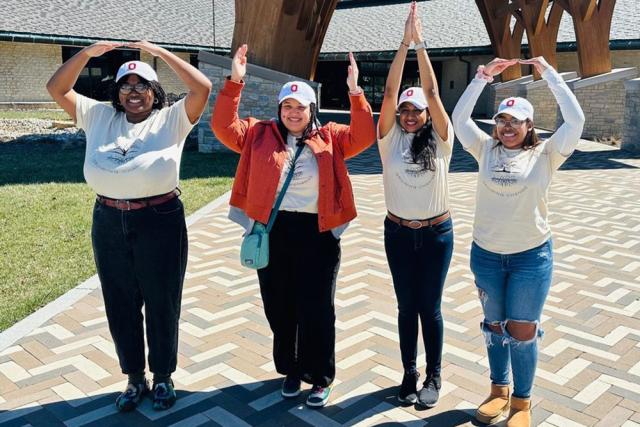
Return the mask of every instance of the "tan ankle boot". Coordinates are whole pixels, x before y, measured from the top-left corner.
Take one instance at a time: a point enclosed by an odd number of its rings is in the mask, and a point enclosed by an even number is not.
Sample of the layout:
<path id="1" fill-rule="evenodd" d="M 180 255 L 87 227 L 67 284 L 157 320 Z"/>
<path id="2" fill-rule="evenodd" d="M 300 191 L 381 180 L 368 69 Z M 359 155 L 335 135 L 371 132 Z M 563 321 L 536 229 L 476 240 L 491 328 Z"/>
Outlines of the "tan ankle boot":
<path id="1" fill-rule="evenodd" d="M 511 407 L 508 419 L 506 425 L 508 427 L 530 427 L 531 423 L 531 402 L 529 398 L 520 398 L 513 396 L 511 398 Z"/>
<path id="2" fill-rule="evenodd" d="M 490 395 L 478 408 L 476 412 L 476 420 L 486 424 L 494 424 L 509 408 L 510 402 L 509 398 L 510 394 L 508 385 L 501 385 L 491 384 L 491 390 Z"/>

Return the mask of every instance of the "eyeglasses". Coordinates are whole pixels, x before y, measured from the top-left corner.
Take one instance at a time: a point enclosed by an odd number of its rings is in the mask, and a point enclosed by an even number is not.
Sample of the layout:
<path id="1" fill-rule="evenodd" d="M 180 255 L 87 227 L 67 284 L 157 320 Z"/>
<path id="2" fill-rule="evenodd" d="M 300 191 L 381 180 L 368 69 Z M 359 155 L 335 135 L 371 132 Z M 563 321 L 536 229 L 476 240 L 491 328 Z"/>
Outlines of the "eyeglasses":
<path id="1" fill-rule="evenodd" d="M 408 109 L 402 108 L 404 109 L 400 109 L 399 112 L 402 115 L 414 115 L 418 116 L 418 115 L 422 114 L 422 112 L 426 110 L 422 109 Z"/>
<path id="2" fill-rule="evenodd" d="M 507 120 L 503 118 L 496 118 L 495 121 L 496 125 L 500 127 L 503 127 L 509 124 L 509 126 L 514 128 L 519 127 L 524 123 L 527 121 L 525 120 L 521 120 L 514 118 L 509 119 L 511 120 Z"/>
<path id="3" fill-rule="evenodd" d="M 151 87 L 147 84 L 143 83 L 138 83 L 134 85 L 128 84 L 129 83 L 125 83 L 120 86 L 119 91 L 121 94 L 126 95 L 130 94 L 133 90 L 139 94 L 143 94 Z"/>

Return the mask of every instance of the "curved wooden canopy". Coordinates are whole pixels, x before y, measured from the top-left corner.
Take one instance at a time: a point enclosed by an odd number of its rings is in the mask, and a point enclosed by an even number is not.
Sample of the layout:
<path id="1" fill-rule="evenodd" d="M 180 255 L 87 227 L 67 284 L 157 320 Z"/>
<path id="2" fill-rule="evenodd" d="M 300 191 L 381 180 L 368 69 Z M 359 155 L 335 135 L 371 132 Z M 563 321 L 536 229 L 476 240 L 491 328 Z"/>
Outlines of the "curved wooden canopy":
<path id="1" fill-rule="evenodd" d="M 517 58 L 521 56 L 522 37 L 526 31 L 531 56 L 544 56 L 551 65 L 557 66 L 556 54 L 557 38 L 563 10 L 570 14 L 573 20 L 577 43 L 581 77 L 587 77 L 608 72 L 612 69 L 609 47 L 609 35 L 615 0 L 475 0 L 488 32 L 495 55 L 504 58 Z M 232 46 L 232 53 L 242 42 L 249 45 L 249 62 L 308 79 L 313 79 L 322 43 L 338 0 L 235 0 L 235 23 Z M 507 81 L 521 77 L 521 67 L 512 67 L 502 72 L 502 80 Z"/>
<path id="2" fill-rule="evenodd" d="M 613 13 L 616 0 L 555 0 L 572 16 L 578 49 L 580 76 L 583 78 L 611 72 L 611 58 L 609 46 L 609 37 Z"/>
<path id="3" fill-rule="evenodd" d="M 244 42 L 249 46 L 248 56 L 249 62 L 308 79 L 313 79 L 320 51 L 329 23 L 339 0 L 235 0 L 235 22 L 232 45 L 232 53 Z"/>
<path id="4" fill-rule="evenodd" d="M 580 74 L 583 78 L 611 71 L 611 62 L 609 46 L 609 35 L 615 0 L 475 0 L 489 34 L 495 56 L 506 58 L 520 57 L 523 32 L 526 33 L 531 56 L 543 56 L 552 66 L 557 67 L 556 51 L 557 47 L 557 38 L 563 10 L 570 14 L 573 20 L 579 59 Z M 515 66 L 502 73 L 502 81 L 512 80 L 521 76 L 520 70 Z M 535 79 L 540 77 L 534 69 Z M 516 24 L 511 26 L 513 16 Z"/>

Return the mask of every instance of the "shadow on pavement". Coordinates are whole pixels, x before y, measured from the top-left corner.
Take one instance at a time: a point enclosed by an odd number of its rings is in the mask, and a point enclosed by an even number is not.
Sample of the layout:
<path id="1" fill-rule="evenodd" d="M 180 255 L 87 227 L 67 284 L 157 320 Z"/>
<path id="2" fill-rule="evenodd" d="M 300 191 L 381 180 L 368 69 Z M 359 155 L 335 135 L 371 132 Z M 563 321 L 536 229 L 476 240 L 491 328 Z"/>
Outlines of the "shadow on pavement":
<path id="1" fill-rule="evenodd" d="M 285 399 L 280 396 L 281 379 L 274 379 L 260 382 L 223 387 L 217 390 L 190 392 L 177 389 L 178 399 L 175 406 L 167 411 L 154 411 L 148 395 L 136 410 L 128 413 L 118 413 L 114 404 L 118 392 L 77 399 L 62 400 L 30 407 L 0 412 L 0 424 L 7 427 L 29 425 L 66 426 L 96 425 L 105 426 L 161 426 L 240 425 L 280 426 L 285 425 L 351 425 L 363 420 L 395 410 L 399 407 L 396 399 L 397 387 L 392 387 L 338 401 L 320 409 L 309 409 L 304 403 L 310 386 L 303 386 L 303 392 L 297 398 Z M 471 408 L 467 410 L 454 409 L 430 415 L 435 410 L 420 410 L 412 413 L 418 416 L 417 420 L 400 424 L 422 426 L 426 424 L 442 427 L 456 426 L 471 422 L 473 418 Z M 382 423 L 376 425 L 400 425 L 396 423 Z M 395 417 L 390 413 L 388 418 Z"/>

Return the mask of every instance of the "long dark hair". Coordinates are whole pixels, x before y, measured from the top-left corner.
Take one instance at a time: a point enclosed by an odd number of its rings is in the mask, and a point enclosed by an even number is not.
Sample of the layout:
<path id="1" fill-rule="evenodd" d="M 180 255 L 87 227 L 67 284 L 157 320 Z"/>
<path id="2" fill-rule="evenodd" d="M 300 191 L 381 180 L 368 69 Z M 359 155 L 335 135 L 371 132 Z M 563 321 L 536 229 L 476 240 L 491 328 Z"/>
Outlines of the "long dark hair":
<path id="1" fill-rule="evenodd" d="M 301 136 L 297 138 L 297 145 L 303 144 L 305 140 L 309 138 L 314 131 L 314 127 L 318 129 L 322 126 L 317 116 L 317 109 L 315 103 L 311 103 L 309 106 L 310 110 L 310 120 L 306 127 L 305 127 Z M 277 126 L 281 136 L 286 145 L 286 143 L 289 131 L 284 124 L 281 119 L 281 113 L 282 103 L 278 104 L 277 119 Z M 318 134 L 322 140 L 322 134 L 318 132 Z"/>
<path id="2" fill-rule="evenodd" d="M 433 129 L 431 117 L 429 116 L 426 123 L 419 131 L 415 133 L 410 149 L 413 163 L 421 165 L 422 170 L 436 171 L 436 166 L 435 162 L 437 145 L 432 133 L 432 129 Z"/>
<path id="3" fill-rule="evenodd" d="M 533 149 L 542 142 L 539 138 L 533 126 L 533 122 L 529 119 L 526 119 L 527 125 L 531 124 L 531 129 L 527 133 L 524 140 L 522 148 L 524 150 Z M 493 148 L 495 148 L 502 144 L 498 137 L 497 126 L 493 126 L 492 135 L 496 142 Z"/>
<path id="4" fill-rule="evenodd" d="M 139 82 L 149 85 L 154 94 L 154 99 L 152 109 L 163 109 L 167 101 L 167 96 L 161 85 L 156 81 L 148 81 L 138 75 Z M 128 81 L 124 77 L 112 85 L 111 92 L 111 99 L 112 105 L 117 111 L 124 112 L 124 109 L 120 103 L 119 94 L 120 87 Z"/>

